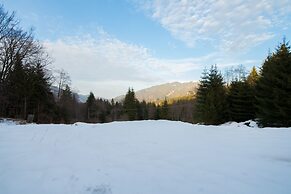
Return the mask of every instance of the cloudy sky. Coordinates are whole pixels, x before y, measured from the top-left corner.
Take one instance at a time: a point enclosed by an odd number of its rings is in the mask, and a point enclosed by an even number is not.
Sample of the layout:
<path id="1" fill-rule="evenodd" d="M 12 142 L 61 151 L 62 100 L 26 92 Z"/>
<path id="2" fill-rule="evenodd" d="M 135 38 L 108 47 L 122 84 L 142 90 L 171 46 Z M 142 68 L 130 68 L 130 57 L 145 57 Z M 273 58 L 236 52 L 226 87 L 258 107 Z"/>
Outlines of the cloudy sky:
<path id="1" fill-rule="evenodd" d="M 199 80 L 202 70 L 216 63 L 221 71 L 232 66 L 243 64 L 248 69 L 253 66 L 260 67 L 270 48 L 272 52 L 285 35 L 289 41 L 291 33 L 291 0 L 207 0 L 203 1 L 199 0 L 24 0 L 1 0 L 6 10 L 15 11 L 24 28 L 35 27 L 35 37 L 42 42 L 53 59 L 52 68 L 66 70 L 70 75 L 72 82 L 72 87 L 80 93 L 86 94 L 92 91 L 97 96 L 111 98 L 125 93 L 128 87 L 132 87 L 136 90 L 162 83 L 174 81 L 192 81 Z"/>

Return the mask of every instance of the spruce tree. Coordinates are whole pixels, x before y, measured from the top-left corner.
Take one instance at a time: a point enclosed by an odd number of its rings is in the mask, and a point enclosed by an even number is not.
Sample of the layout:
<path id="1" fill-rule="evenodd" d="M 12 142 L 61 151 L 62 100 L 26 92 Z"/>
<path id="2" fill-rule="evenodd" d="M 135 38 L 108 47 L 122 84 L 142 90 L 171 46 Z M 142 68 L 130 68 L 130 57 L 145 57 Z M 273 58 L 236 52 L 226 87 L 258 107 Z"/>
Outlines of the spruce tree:
<path id="1" fill-rule="evenodd" d="M 136 98 L 135 99 L 135 94 L 134 90 L 129 88 L 124 100 L 123 107 L 124 105 L 124 110 L 126 114 L 127 115 L 129 120 L 135 120 L 137 118 L 137 114 L 138 102 Z"/>
<path id="2" fill-rule="evenodd" d="M 244 80 L 240 81 L 233 81 L 230 86 L 228 97 L 229 109 L 229 115 L 231 120 L 234 121 L 240 122 L 252 119 L 254 119 L 255 115 L 254 102 L 254 95 L 252 87 Z"/>
<path id="3" fill-rule="evenodd" d="M 196 105 L 194 115 L 195 118 L 193 119 L 197 122 L 204 122 L 206 115 L 206 98 L 208 90 L 209 84 L 207 68 L 206 70 L 205 68 L 202 74 L 201 81 L 200 79 L 196 95 Z"/>
<path id="4" fill-rule="evenodd" d="M 220 124 L 226 121 L 226 111 L 227 107 L 226 100 L 226 93 L 225 89 L 222 75 L 218 71 L 216 66 L 212 66 L 208 72 L 204 71 L 203 75 L 198 88 L 197 94 L 196 111 L 197 111 L 196 116 L 197 121 L 206 124 Z"/>
<path id="5" fill-rule="evenodd" d="M 268 56 L 263 65 L 261 71 L 261 75 L 258 81 L 256 89 L 257 111 L 257 116 L 261 125 L 264 126 L 275 126 L 280 127 L 287 126 L 291 126 L 291 63 L 291 59 L 290 46 L 284 40 L 278 47 L 274 53 Z"/>
<path id="6" fill-rule="evenodd" d="M 87 117 L 86 117 L 88 121 L 91 121 L 92 119 L 96 119 L 96 110 L 97 112 L 96 100 L 94 95 L 91 91 L 86 101 L 86 106 L 87 110 L 86 113 Z"/>
<path id="7" fill-rule="evenodd" d="M 42 123 L 45 122 L 50 122 L 52 121 L 52 117 L 54 117 L 54 110 L 56 106 L 53 96 L 52 92 L 50 90 L 51 83 L 50 82 L 51 77 L 47 75 L 45 67 L 40 63 L 38 63 L 34 66 L 29 68 L 28 73 L 28 82 L 27 91 L 29 99 L 29 103 L 31 106 L 29 112 L 35 114 L 35 120 Z"/>

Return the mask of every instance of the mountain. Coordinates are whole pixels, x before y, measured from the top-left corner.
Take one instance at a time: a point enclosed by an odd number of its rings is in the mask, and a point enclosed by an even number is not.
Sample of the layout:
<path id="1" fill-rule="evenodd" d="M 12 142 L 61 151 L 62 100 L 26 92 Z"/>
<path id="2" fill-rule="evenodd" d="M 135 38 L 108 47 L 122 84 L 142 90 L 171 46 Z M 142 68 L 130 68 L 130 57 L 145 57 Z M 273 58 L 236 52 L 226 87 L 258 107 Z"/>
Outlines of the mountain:
<path id="1" fill-rule="evenodd" d="M 80 101 L 78 102 L 85 103 L 88 97 L 88 95 L 80 94 L 77 93 L 77 94 L 79 98 L 78 100 Z"/>
<path id="2" fill-rule="evenodd" d="M 135 92 L 136 96 L 136 98 L 140 101 L 144 100 L 147 102 L 157 102 L 162 101 L 166 98 L 168 100 L 181 98 L 185 97 L 189 97 L 195 95 L 198 86 L 198 82 L 194 82 L 192 81 L 190 82 L 183 82 L 185 83 L 177 82 L 167 83 L 150 87 L 145 89 L 139 90 Z M 122 101 L 126 95 L 122 95 L 115 98 L 113 99 L 116 101 Z"/>

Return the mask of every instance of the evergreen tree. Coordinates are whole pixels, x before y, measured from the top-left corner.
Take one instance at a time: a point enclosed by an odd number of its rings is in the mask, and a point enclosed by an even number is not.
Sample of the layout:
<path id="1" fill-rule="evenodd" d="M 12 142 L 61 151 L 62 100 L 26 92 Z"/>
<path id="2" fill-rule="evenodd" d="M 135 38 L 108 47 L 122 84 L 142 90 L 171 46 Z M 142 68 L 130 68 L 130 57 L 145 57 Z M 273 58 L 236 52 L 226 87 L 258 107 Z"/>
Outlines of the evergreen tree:
<path id="1" fill-rule="evenodd" d="M 26 113 L 26 108 L 27 104 L 26 103 L 26 99 L 28 98 L 27 93 L 27 80 L 28 78 L 27 73 L 21 60 L 19 56 L 17 55 L 13 70 L 8 74 L 7 80 L 6 89 L 8 97 L 8 103 L 9 103 L 7 108 L 8 116 L 11 117 L 15 117 L 26 119 L 27 114 Z"/>
<path id="2" fill-rule="evenodd" d="M 29 112 L 35 114 L 35 120 L 42 123 L 45 122 L 51 122 L 53 117 L 54 117 L 55 112 L 54 112 L 56 105 L 53 96 L 52 92 L 50 90 L 51 83 L 50 82 L 51 77 L 48 76 L 46 72 L 45 67 L 40 63 L 38 63 L 34 66 L 29 68 L 28 73 L 28 81 L 27 92 L 29 97 L 29 101 L 31 106 Z"/>
<path id="3" fill-rule="evenodd" d="M 262 126 L 291 126 L 291 65 L 291 61 L 290 46 L 284 41 L 278 47 L 274 53 L 268 56 L 263 65 L 261 71 L 261 75 L 258 81 L 256 89 L 257 111 L 257 116 Z"/>
<path id="4" fill-rule="evenodd" d="M 164 119 L 168 119 L 169 115 L 169 108 L 167 100 L 165 99 L 161 107 L 161 118 Z"/>
<path id="5" fill-rule="evenodd" d="M 146 102 L 144 100 L 140 103 L 137 103 L 137 111 L 138 119 L 140 120 L 144 120 L 148 119 L 148 110 Z"/>
<path id="6" fill-rule="evenodd" d="M 65 91 L 64 89 L 60 98 L 59 103 L 60 108 L 61 116 L 65 123 L 70 123 L 72 121 L 73 113 L 72 109 L 73 99 L 73 95 L 71 90 L 69 86 L 67 84 L 65 87 Z"/>
<path id="7" fill-rule="evenodd" d="M 94 95 L 91 91 L 86 101 L 86 109 L 87 109 L 86 113 L 87 117 L 86 117 L 88 121 L 91 121 L 92 119 L 96 119 L 96 110 L 97 112 L 96 100 Z"/>
<path id="8" fill-rule="evenodd" d="M 208 72 L 204 71 L 203 75 L 198 88 L 197 95 L 197 101 L 196 108 L 197 114 L 196 114 L 198 122 L 201 122 L 207 124 L 218 124 L 222 123 L 226 121 L 226 112 L 227 108 L 226 99 L 226 93 L 222 76 L 218 71 L 216 66 L 212 66 Z"/>
<path id="9" fill-rule="evenodd" d="M 156 107 L 155 116 L 154 114 L 154 119 L 157 120 L 161 119 L 161 107 L 162 106 L 158 105 Z"/>
<path id="10" fill-rule="evenodd" d="M 255 117 L 254 100 L 254 95 L 252 87 L 244 80 L 245 81 L 233 81 L 230 86 L 228 98 L 230 119 L 234 121 L 240 122 L 256 118 Z"/>
<path id="11" fill-rule="evenodd" d="M 33 66 L 27 65 L 25 67 L 18 56 L 13 69 L 10 73 L 7 79 L 8 80 L 7 89 L 8 94 L 9 98 L 9 104 L 8 108 L 10 113 L 19 118 L 27 119 L 27 114 L 33 114 L 35 122 L 52 122 L 52 118 L 54 117 L 54 112 L 55 104 L 52 93 L 50 91 L 50 77 L 48 77 L 45 71 L 44 66 L 39 63 Z"/>
<path id="12" fill-rule="evenodd" d="M 207 93 L 209 88 L 209 84 L 208 75 L 207 69 L 204 69 L 201 79 L 199 83 L 196 95 L 196 106 L 194 114 L 194 120 L 198 122 L 204 122 L 206 116 L 206 101 Z"/>
<path id="13" fill-rule="evenodd" d="M 103 110 L 99 113 L 98 118 L 99 116 L 99 120 L 101 123 L 105 123 L 106 121 L 106 112 L 107 111 Z"/>
<path id="14" fill-rule="evenodd" d="M 125 112 L 128 117 L 129 120 L 135 120 L 137 116 L 137 106 L 138 102 L 136 98 L 135 99 L 135 94 L 134 90 L 129 88 L 127 93 L 125 97 L 123 105 L 124 109 Z"/>

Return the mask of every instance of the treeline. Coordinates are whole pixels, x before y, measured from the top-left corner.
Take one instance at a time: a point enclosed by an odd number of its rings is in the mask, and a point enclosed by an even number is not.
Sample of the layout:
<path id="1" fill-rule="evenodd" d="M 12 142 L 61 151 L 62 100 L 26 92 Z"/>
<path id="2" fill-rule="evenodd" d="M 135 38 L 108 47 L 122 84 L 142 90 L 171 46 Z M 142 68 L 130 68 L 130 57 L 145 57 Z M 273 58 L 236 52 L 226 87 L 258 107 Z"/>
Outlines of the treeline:
<path id="1" fill-rule="evenodd" d="M 59 77 L 54 77 L 48 67 L 51 61 L 45 50 L 39 41 L 34 38 L 33 34 L 33 30 L 25 30 L 21 28 L 19 20 L 15 17 L 15 13 L 10 13 L 4 10 L 4 6 L 0 6 L 0 117 L 7 117 L 28 120 L 32 122 L 45 123 L 52 123 L 69 122 L 73 109 L 76 108 L 75 112 L 77 112 L 77 101 L 76 96 L 72 94 L 68 85 L 64 84 L 65 76 L 61 71 Z M 51 90 L 51 85 L 56 79 L 60 80 L 58 96 L 55 96 Z M 76 113 L 73 118 L 77 118 Z"/>
<path id="2" fill-rule="evenodd" d="M 33 30 L 26 30 L 21 27 L 19 22 L 14 13 L 6 12 L 3 6 L 0 6 L 0 117 L 6 117 L 27 120 L 30 122 L 45 123 L 73 123 L 77 121 L 92 122 L 107 122 L 119 120 L 168 119 L 174 119 L 179 120 L 184 117 L 182 113 L 177 115 L 175 111 L 167 106 L 167 104 L 161 105 L 157 105 L 153 103 L 138 102 L 132 89 L 128 91 L 124 102 L 116 102 L 94 97 L 93 93 L 90 94 L 86 103 L 79 102 L 78 97 L 70 88 L 70 80 L 69 76 L 64 70 L 60 70 L 54 75 L 48 67 L 51 61 L 50 58 L 39 41 L 34 38 L 33 34 Z M 57 85 L 57 91 L 52 91 L 52 84 Z M 185 102 L 179 104 L 187 104 Z"/>
<path id="3" fill-rule="evenodd" d="M 192 115 L 194 104 L 193 100 L 185 100 L 177 101 L 169 105 L 166 98 L 163 103 L 158 104 L 152 103 L 147 103 L 144 101 L 140 102 L 136 99 L 134 90 L 130 88 L 126 94 L 124 100 L 121 102 L 115 102 L 113 99 L 110 101 L 98 98 L 96 99 L 93 93 L 90 94 L 85 104 L 86 106 L 86 122 L 99 122 L 101 123 L 115 121 L 121 121 L 144 120 L 157 120 L 162 119 L 173 120 L 177 120 L 189 122 L 192 122 L 193 118 Z"/>
<path id="4" fill-rule="evenodd" d="M 199 85 L 196 98 L 196 108 L 193 121 L 206 124 L 220 124 L 229 121 L 236 121 L 257 120 L 261 126 L 284 127 L 291 126 L 291 58 L 290 47 L 285 40 L 277 47 L 274 53 L 269 53 L 269 55 L 264 62 L 259 72 L 258 73 L 254 67 L 250 74 L 246 77 L 243 73 L 239 73 L 228 85 L 223 80 L 222 74 L 218 70 L 216 66 L 212 66 L 209 70 L 204 72 Z"/>
<path id="5" fill-rule="evenodd" d="M 200 123 L 208 125 L 216 125 L 231 121 L 240 122 L 250 120 L 256 120 L 260 126 L 267 127 L 267 126 L 276 127 L 287 127 L 291 126 L 291 57 L 290 46 L 285 40 L 276 48 L 275 52 L 269 54 L 258 72 L 254 66 L 248 75 L 245 68 L 241 65 L 236 68 L 229 69 L 224 77 L 215 65 L 203 72 L 196 95 L 191 99 L 187 99 L 168 102 L 166 98 L 164 102 L 156 104 L 152 103 L 139 102 L 135 97 L 133 89 L 129 89 L 126 95 L 123 103 L 116 103 L 113 107 L 114 113 L 113 120 L 132 120 L 155 119 L 162 119 L 184 121 L 192 123 Z"/>
<path id="6" fill-rule="evenodd" d="M 33 36 L 32 30 L 27 31 L 21 28 L 18 21 L 15 17 L 14 13 L 10 14 L 4 10 L 3 6 L 0 6 L 0 112 L 1 116 L 10 117 L 26 118 L 29 113 L 35 113 L 37 120 L 46 120 L 52 116 L 53 107 L 54 101 L 53 96 L 50 90 L 50 81 L 51 77 L 47 71 L 46 67 L 49 62 L 49 59 L 42 46 Z"/>
<path id="7" fill-rule="evenodd" d="M 70 80 L 69 76 L 64 70 L 60 70 L 53 74 L 48 67 L 51 61 L 41 43 L 34 38 L 32 30 L 24 30 L 21 26 L 14 13 L 10 13 L 4 10 L 3 6 L 0 6 L 0 117 L 6 117 L 25 120 L 30 122 L 45 123 L 73 123 L 78 121 L 89 122 L 99 122 L 101 123 L 115 121 L 154 119 L 173 119 L 180 120 L 183 116 L 172 109 L 165 103 L 162 105 L 157 105 L 153 103 L 138 102 L 132 89 L 129 90 L 124 101 L 120 102 L 109 101 L 101 98 L 97 98 L 91 93 L 88 98 L 86 103 L 79 102 L 78 97 L 70 88 Z M 52 84 L 57 85 L 56 89 L 53 93 Z"/>

